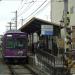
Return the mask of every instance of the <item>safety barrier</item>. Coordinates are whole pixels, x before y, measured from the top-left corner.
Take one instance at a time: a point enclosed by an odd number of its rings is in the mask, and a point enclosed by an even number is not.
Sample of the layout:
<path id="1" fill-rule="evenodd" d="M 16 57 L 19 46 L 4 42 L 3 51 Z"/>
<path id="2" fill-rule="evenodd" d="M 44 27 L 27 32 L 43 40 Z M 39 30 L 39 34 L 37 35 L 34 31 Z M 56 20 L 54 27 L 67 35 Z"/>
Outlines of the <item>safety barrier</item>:
<path id="1" fill-rule="evenodd" d="M 38 71 L 38 75 L 66 75 L 67 73 L 67 71 L 64 65 L 63 55 L 59 56 L 55 56 L 46 51 L 47 50 L 38 49 L 35 53 L 35 55 L 31 56 L 29 60 L 31 62 L 29 64 L 35 69 Z M 69 75 L 69 74 L 68 73 L 68 75 Z"/>
<path id="2" fill-rule="evenodd" d="M 57 69 L 60 70 L 59 68 L 63 69 L 64 67 L 63 61 L 63 57 L 62 56 L 58 57 L 60 56 L 55 56 L 44 50 L 41 49 L 36 51 L 36 56 L 38 65 L 43 72 L 46 72 L 52 75 L 55 75 L 55 71 L 57 74 L 56 75 L 59 73 L 59 72 L 60 71 L 56 71 Z M 61 75 L 62 72 L 61 71 L 60 74 Z"/>

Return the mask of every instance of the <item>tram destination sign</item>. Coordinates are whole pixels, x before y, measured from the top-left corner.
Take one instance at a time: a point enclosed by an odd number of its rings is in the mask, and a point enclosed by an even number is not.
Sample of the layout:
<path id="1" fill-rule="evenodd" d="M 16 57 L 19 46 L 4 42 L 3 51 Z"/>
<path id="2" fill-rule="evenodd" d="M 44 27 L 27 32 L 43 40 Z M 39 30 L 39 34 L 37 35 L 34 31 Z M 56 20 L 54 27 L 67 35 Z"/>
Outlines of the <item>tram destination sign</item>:
<path id="1" fill-rule="evenodd" d="M 53 35 L 53 26 L 51 25 L 41 25 L 41 35 Z"/>

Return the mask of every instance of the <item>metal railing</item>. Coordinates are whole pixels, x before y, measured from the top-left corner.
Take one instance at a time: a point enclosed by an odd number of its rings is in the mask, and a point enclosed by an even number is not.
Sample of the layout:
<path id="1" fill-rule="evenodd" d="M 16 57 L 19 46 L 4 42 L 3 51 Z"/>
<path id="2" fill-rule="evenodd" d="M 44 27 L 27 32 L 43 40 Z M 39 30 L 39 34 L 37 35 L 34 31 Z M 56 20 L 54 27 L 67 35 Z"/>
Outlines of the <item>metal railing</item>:
<path id="1" fill-rule="evenodd" d="M 35 52 L 35 55 L 31 56 L 30 60 L 32 60 L 30 62 L 31 66 L 35 67 L 35 69 L 36 67 L 38 71 L 38 75 L 66 75 L 66 71 L 64 65 L 63 55 L 59 56 L 55 56 L 51 54 L 45 50 L 39 49 L 38 48 Z"/>
<path id="2" fill-rule="evenodd" d="M 37 50 L 36 53 L 38 60 L 40 60 L 40 62 L 45 63 L 46 63 L 46 66 L 48 63 L 48 66 L 57 67 L 62 67 L 63 65 L 63 56 L 55 56 L 52 54 L 51 54 L 46 51 L 42 50 Z"/>
<path id="3" fill-rule="evenodd" d="M 36 51 L 36 55 L 38 63 L 38 66 L 40 66 L 40 69 L 44 72 L 46 72 L 52 75 L 53 75 L 54 71 L 55 73 L 56 68 L 64 68 L 63 57 L 63 56 L 58 57 L 60 56 L 55 56 L 44 50 L 40 49 Z"/>

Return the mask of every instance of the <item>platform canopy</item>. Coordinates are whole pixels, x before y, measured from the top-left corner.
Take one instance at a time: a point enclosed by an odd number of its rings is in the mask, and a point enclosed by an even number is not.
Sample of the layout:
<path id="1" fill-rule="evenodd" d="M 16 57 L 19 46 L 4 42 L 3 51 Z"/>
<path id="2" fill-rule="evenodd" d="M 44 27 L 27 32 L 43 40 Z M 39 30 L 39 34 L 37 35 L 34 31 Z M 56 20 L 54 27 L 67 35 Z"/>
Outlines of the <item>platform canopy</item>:
<path id="1" fill-rule="evenodd" d="M 59 25 L 54 23 L 44 20 L 37 18 L 33 17 L 32 19 L 22 26 L 19 30 L 23 31 L 21 32 L 26 32 L 30 34 L 31 33 L 37 32 L 37 31 L 41 30 L 41 25 L 52 25 L 56 27 L 63 28 L 59 26 L 61 25 Z"/>

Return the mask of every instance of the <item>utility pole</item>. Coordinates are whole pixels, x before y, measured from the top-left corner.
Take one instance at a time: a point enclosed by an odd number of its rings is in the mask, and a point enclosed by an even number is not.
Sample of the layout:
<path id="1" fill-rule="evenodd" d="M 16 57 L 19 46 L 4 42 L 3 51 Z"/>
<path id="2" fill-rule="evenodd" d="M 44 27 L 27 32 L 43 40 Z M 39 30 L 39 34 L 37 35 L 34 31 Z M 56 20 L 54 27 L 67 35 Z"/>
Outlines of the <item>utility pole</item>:
<path id="1" fill-rule="evenodd" d="M 68 0 L 64 0 L 64 17 L 63 15 L 64 19 L 64 30 L 65 34 L 64 38 L 65 42 L 64 40 L 65 44 L 65 54 L 66 52 L 66 31 L 67 25 L 66 24 L 67 20 L 66 22 L 67 17 L 68 7 Z"/>
<path id="2" fill-rule="evenodd" d="M 67 65 L 66 63 L 67 69 L 67 73 L 70 73 L 70 69 L 69 66 L 70 66 L 68 61 L 69 59 L 72 60 L 72 55 L 70 53 L 72 48 L 71 47 L 71 41 L 72 43 L 71 35 L 72 31 L 70 27 L 69 29 L 70 18 L 68 8 L 68 0 L 64 0 L 64 25 L 65 37 L 65 51 L 66 55 L 65 56 L 65 60 L 67 60 Z M 72 64 L 72 62 L 69 63 Z"/>
<path id="3" fill-rule="evenodd" d="M 16 18 L 15 23 L 16 29 L 17 31 L 17 9 L 16 11 L 16 16 L 15 14 Z"/>
<path id="4" fill-rule="evenodd" d="M 10 29 L 11 31 L 12 24 L 15 24 L 11 22 L 8 22 Z"/>

